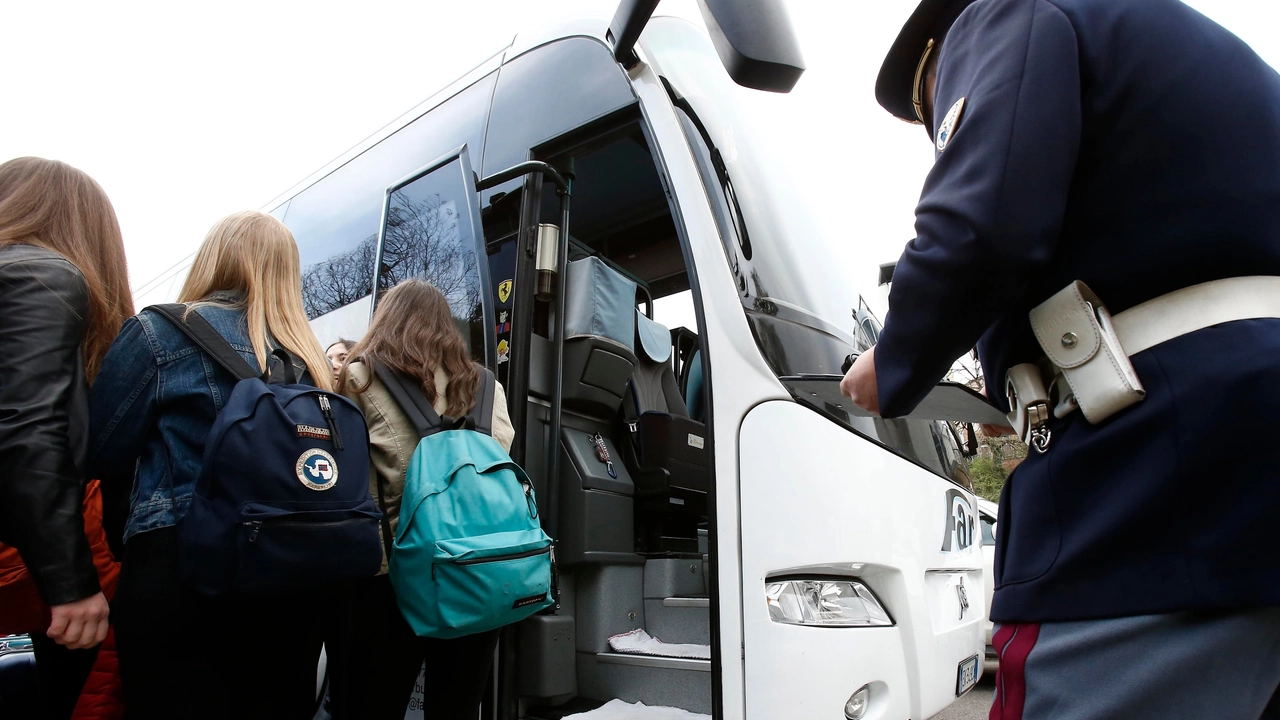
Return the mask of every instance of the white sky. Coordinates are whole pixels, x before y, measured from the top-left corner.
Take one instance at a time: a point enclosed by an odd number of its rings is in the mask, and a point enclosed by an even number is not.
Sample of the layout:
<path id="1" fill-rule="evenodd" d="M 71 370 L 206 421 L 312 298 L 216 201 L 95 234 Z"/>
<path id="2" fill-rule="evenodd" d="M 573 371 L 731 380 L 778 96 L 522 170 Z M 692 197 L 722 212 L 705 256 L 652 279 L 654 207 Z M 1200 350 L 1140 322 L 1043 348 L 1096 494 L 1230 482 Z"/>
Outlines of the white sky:
<path id="1" fill-rule="evenodd" d="M 77 3 L 0 1 L 0 62 L 4 77 L 0 115 L 0 161 L 28 154 L 60 159 L 87 171 L 105 187 L 118 213 L 126 241 L 133 285 L 137 287 L 192 252 L 213 222 L 229 212 L 261 206 L 509 43 L 515 31 L 581 13 L 610 17 L 618 0 L 497 0 L 336 3 L 309 1 L 230 0 L 213 4 L 158 2 Z M 829 230 L 850 237 L 844 262 L 860 286 L 874 286 L 875 264 L 895 260 L 912 233 L 913 208 L 933 154 L 922 130 L 890 118 L 873 100 L 873 83 L 884 53 L 916 0 L 787 0 L 809 68 L 791 95 L 760 97 L 758 119 L 778 141 L 794 147 L 795 171 L 840 213 L 830 213 Z M 1190 4 L 1239 34 L 1275 66 L 1280 66 L 1280 4 L 1270 0 L 1194 0 Z M 697 17 L 691 0 L 664 0 L 658 11 Z"/>

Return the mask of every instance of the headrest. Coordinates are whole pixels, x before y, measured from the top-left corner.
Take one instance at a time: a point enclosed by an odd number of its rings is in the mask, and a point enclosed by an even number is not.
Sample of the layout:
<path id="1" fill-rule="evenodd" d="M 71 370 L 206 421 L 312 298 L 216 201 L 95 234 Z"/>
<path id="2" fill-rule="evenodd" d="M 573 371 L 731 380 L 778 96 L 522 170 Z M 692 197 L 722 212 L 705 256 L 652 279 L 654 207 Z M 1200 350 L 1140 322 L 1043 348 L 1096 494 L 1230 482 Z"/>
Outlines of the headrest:
<path id="1" fill-rule="evenodd" d="M 635 334 L 635 303 L 637 288 L 636 283 L 609 267 L 599 258 L 592 256 L 568 263 L 566 273 L 566 302 L 565 339 L 587 336 L 607 338 L 629 348 L 633 346 Z"/>
<path id="2" fill-rule="evenodd" d="M 637 344 L 635 350 L 638 357 L 643 356 L 656 363 L 663 363 L 669 360 L 672 350 L 671 334 L 668 328 L 650 319 L 637 309 L 635 313 Z"/>

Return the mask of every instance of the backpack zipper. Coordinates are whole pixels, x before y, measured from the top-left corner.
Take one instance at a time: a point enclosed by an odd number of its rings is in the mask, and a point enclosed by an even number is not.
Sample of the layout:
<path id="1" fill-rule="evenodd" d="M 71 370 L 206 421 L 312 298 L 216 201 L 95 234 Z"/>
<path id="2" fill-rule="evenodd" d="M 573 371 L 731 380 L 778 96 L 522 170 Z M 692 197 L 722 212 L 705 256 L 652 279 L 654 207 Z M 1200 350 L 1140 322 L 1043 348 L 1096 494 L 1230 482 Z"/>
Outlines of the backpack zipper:
<path id="1" fill-rule="evenodd" d="M 320 408 L 325 418 L 331 433 L 331 438 L 335 449 L 340 450 L 344 449 L 336 419 L 332 412 L 330 403 L 327 396 L 321 395 L 318 398 Z"/>
<path id="2" fill-rule="evenodd" d="M 313 529 L 326 528 L 332 528 L 368 522 L 372 522 L 372 518 L 362 517 L 357 517 L 340 520 L 317 522 L 291 521 L 271 521 L 265 522 L 260 520 L 248 521 L 242 521 L 240 525 L 251 528 L 248 542 L 255 543 L 259 534 L 265 523 L 275 527 L 300 527 Z"/>
<path id="3" fill-rule="evenodd" d="M 454 560 L 453 565 L 480 565 L 486 562 L 501 562 L 504 560 L 519 560 L 523 557 L 531 557 L 537 555 L 545 555 L 553 549 L 551 545 L 546 547 L 536 547 L 531 550 L 527 550 L 519 552 L 508 552 L 507 555 L 491 555 L 488 557 L 469 557 L 465 560 Z"/>
<path id="4" fill-rule="evenodd" d="M 548 546 L 510 554 L 467 559 L 454 561 L 453 564 L 459 566 L 464 566 L 519 559 L 550 553 L 550 544 Z"/>

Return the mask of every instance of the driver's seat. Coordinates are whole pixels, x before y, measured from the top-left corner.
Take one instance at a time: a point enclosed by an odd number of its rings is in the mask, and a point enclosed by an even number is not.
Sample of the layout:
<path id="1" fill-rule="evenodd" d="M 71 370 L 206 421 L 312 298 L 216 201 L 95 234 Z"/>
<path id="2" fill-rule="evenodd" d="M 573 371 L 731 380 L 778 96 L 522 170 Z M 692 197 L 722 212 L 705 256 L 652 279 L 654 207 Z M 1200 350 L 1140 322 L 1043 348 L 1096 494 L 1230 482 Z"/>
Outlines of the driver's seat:
<path id="1" fill-rule="evenodd" d="M 636 366 L 623 399 L 623 413 L 630 439 L 630 458 L 636 490 L 636 519 L 637 551 L 652 554 L 698 551 L 697 524 L 707 513 L 706 493 L 710 489 L 705 425 L 691 419 L 671 365 L 672 346 L 670 330 L 636 310 Z"/>

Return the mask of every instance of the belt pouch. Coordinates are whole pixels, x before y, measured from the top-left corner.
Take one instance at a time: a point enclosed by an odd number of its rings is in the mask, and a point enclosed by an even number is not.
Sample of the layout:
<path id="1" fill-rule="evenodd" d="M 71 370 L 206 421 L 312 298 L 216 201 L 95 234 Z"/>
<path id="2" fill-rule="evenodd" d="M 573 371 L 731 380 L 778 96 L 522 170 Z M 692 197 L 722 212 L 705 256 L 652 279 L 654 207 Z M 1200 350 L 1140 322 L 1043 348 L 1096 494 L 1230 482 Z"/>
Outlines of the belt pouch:
<path id="1" fill-rule="evenodd" d="M 1089 422 L 1096 424 L 1143 399 L 1145 392 L 1129 359 L 1115 333 L 1109 312 L 1094 293 L 1082 281 L 1076 281 L 1030 311 L 1030 321 L 1037 340 L 1051 362 L 1060 369 L 1079 407 Z"/>
<path id="2" fill-rule="evenodd" d="M 1006 374 L 1006 395 L 1011 411 L 1008 415 L 1010 423 L 1024 443 L 1033 446 L 1033 432 L 1043 427 L 1048 418 L 1048 404 L 1049 396 L 1038 367 L 1032 363 L 1022 363 L 1009 368 Z"/>

